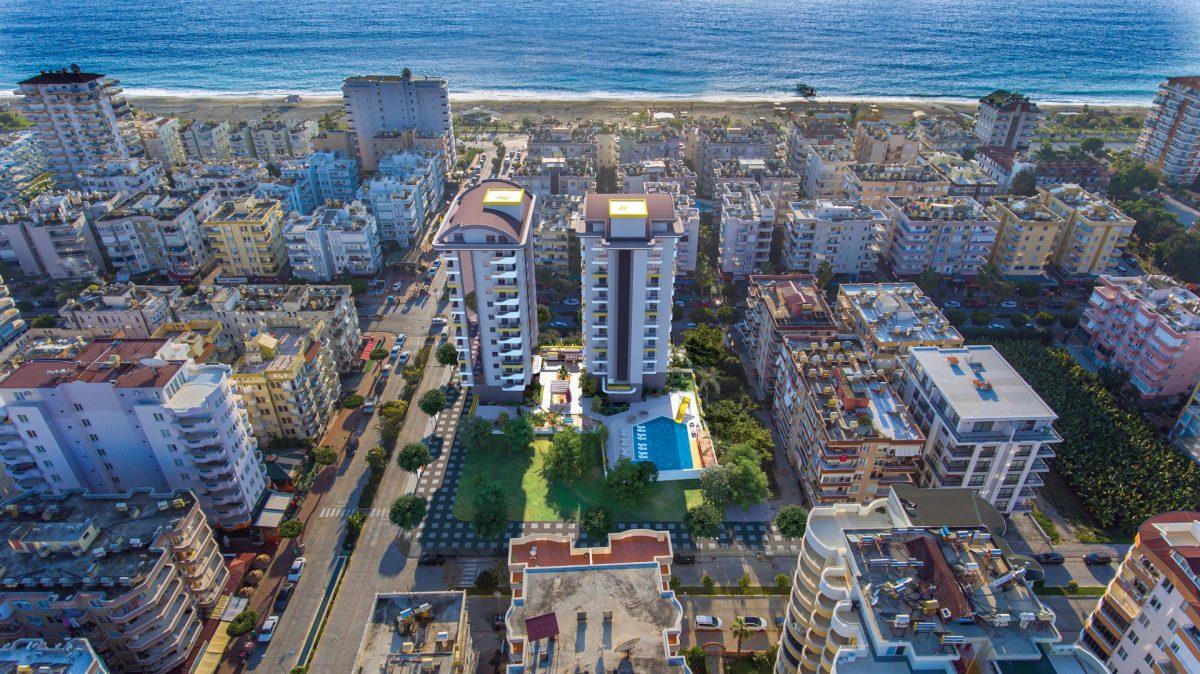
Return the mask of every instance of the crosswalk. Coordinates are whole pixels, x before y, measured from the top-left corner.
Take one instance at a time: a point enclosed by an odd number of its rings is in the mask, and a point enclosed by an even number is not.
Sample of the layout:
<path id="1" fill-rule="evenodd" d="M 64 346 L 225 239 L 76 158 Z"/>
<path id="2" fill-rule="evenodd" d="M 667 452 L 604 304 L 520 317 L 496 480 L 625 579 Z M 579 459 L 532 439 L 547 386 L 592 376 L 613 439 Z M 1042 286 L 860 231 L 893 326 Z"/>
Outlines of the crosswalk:
<path id="1" fill-rule="evenodd" d="M 350 506 L 330 506 L 319 509 L 317 516 L 323 518 L 335 518 L 344 519 L 348 517 L 358 509 Z M 387 517 L 387 507 L 375 507 L 370 509 L 368 516 L 369 519 L 379 517 Z"/>

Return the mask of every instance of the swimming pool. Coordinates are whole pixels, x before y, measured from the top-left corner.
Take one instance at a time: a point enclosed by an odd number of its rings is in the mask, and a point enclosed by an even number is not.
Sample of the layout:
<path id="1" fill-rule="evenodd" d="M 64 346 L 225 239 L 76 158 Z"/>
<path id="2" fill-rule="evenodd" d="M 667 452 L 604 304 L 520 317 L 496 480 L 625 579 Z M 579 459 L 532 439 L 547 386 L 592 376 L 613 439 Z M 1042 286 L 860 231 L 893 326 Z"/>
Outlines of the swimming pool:
<path id="1" fill-rule="evenodd" d="M 666 417 L 658 417 L 644 423 L 633 426 L 633 457 L 635 461 L 652 461 L 660 472 L 665 471 L 695 468 L 687 427 Z"/>

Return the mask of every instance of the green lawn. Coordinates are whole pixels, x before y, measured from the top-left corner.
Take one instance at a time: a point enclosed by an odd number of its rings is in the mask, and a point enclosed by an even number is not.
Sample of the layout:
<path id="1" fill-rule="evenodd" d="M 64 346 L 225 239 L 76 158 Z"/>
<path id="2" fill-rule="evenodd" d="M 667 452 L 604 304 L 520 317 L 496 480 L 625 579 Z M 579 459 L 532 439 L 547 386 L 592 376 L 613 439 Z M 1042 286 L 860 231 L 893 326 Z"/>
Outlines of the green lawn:
<path id="1" fill-rule="evenodd" d="M 503 451 L 468 451 L 453 510 L 454 515 L 461 520 L 470 521 L 473 516 L 471 502 L 471 485 L 477 475 L 483 475 L 499 484 L 508 497 L 510 519 L 525 521 L 575 521 L 582 512 L 601 504 L 609 505 L 616 521 L 681 521 L 688 507 L 701 503 L 702 497 L 697 480 L 663 482 L 653 485 L 646 501 L 635 507 L 622 507 L 608 502 L 602 488 L 601 454 L 598 447 L 590 454 L 591 461 L 585 476 L 575 485 L 548 484 L 541 472 L 543 456 L 550 444 L 549 440 L 538 438 L 529 452 L 511 453 Z"/>

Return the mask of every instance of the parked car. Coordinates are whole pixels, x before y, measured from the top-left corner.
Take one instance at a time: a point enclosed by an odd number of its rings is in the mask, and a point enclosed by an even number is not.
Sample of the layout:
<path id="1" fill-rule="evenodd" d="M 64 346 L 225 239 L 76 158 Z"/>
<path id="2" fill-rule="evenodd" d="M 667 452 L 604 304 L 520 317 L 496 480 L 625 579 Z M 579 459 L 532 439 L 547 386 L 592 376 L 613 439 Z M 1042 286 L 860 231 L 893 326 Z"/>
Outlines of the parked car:
<path id="1" fill-rule="evenodd" d="M 762 617 L 747 615 L 745 616 L 738 616 L 746 626 L 749 629 L 753 631 L 765 631 L 767 627 L 767 623 Z"/>
<path id="2" fill-rule="evenodd" d="M 399 348 L 403 346 L 406 340 L 406 335 L 403 333 L 399 333 L 396 338 L 395 345 L 394 343 L 393 349 Z"/>
<path id="3" fill-rule="evenodd" d="M 279 622 L 279 615 L 271 615 L 264 622 L 258 634 L 258 641 L 261 643 L 269 643 Z"/>
<path id="4" fill-rule="evenodd" d="M 392 363 L 389 361 L 385 361 L 381 368 L 381 377 L 387 377 L 390 375 L 390 371 Z"/>
<path id="5" fill-rule="evenodd" d="M 403 351 L 399 356 L 396 363 L 400 366 L 404 366 L 407 365 L 411 357 L 411 352 L 407 351 Z"/>
<path id="6" fill-rule="evenodd" d="M 431 321 L 431 326 L 439 326 L 444 325 L 447 321 L 447 319 L 441 316 L 435 316 Z"/>
<path id="7" fill-rule="evenodd" d="M 277 612 L 282 612 L 286 607 L 289 601 L 295 586 L 295 583 L 287 583 L 280 591 L 276 598 L 274 605 L 274 610 Z"/>
<path id="8" fill-rule="evenodd" d="M 372 397 L 367 398 L 362 407 L 363 412 L 367 414 L 371 414 L 374 410 L 376 405 L 377 399 L 375 396 L 370 396 Z"/>
<path id="9" fill-rule="evenodd" d="M 295 560 L 291 566 L 286 580 L 294 583 L 299 581 L 306 563 L 306 559 L 304 557 L 300 557 Z"/>
<path id="10" fill-rule="evenodd" d="M 705 615 L 697 615 L 694 620 L 696 630 L 720 630 L 722 626 L 722 622 L 718 617 Z"/>
<path id="11" fill-rule="evenodd" d="M 1004 309 L 1014 309 L 1018 308 L 1018 303 L 1013 300 L 1004 300 L 999 303 L 1000 307 Z"/>
<path id="12" fill-rule="evenodd" d="M 549 323 L 549 326 L 557 328 L 566 328 L 570 326 L 566 321 L 560 320 L 556 320 Z"/>
<path id="13" fill-rule="evenodd" d="M 444 565 L 447 559 L 445 555 L 436 553 L 423 553 L 418 560 L 418 565 L 423 566 L 439 566 Z"/>
<path id="14" fill-rule="evenodd" d="M 1045 553 L 1040 553 L 1035 555 L 1035 560 L 1044 565 L 1060 565 L 1065 562 L 1065 558 L 1061 553 L 1055 552 L 1049 552 Z"/>
<path id="15" fill-rule="evenodd" d="M 1090 565 L 1108 565 L 1112 563 L 1113 559 L 1108 553 L 1100 552 L 1094 552 L 1086 555 L 1084 559 L 1085 564 Z"/>
<path id="16" fill-rule="evenodd" d="M 569 306 L 577 306 L 580 304 L 580 300 L 575 298 L 567 298 L 562 301 L 562 304 Z"/>
<path id="17" fill-rule="evenodd" d="M 987 327 L 992 330 L 1001 330 L 1008 329 L 1006 325 L 996 322 L 992 322 Z"/>
<path id="18" fill-rule="evenodd" d="M 402 349 L 402 345 L 398 342 L 392 346 L 389 353 L 389 357 L 393 360 L 399 355 Z"/>
<path id="19" fill-rule="evenodd" d="M 392 288 L 393 292 L 398 292 L 400 291 L 402 287 L 402 283 L 400 282 L 395 282 L 392 284 Z"/>
<path id="20" fill-rule="evenodd" d="M 673 560 L 674 563 L 680 565 L 690 565 L 695 563 L 696 559 L 695 555 L 684 553 L 675 553 Z"/>
<path id="21" fill-rule="evenodd" d="M 346 446 L 347 452 L 350 456 L 353 456 L 358 448 L 359 442 L 358 438 L 353 438 L 348 441 Z"/>
<path id="22" fill-rule="evenodd" d="M 961 303 L 959 301 L 951 299 L 952 300 L 947 300 L 943 303 L 943 307 L 948 308 L 957 308 L 961 307 Z"/>

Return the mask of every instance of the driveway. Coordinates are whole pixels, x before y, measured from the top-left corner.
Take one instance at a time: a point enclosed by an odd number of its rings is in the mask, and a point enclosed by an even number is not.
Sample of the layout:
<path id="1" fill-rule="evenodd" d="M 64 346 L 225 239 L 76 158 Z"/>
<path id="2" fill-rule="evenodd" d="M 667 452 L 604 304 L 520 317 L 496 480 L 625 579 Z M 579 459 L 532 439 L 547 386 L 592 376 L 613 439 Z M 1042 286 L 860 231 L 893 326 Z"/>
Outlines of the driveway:
<path id="1" fill-rule="evenodd" d="M 763 618 L 769 625 L 766 631 L 752 633 L 742 644 L 742 650 L 767 650 L 779 640 L 780 632 L 775 625 L 775 616 L 785 616 L 788 597 L 784 595 L 719 596 L 703 596 L 681 595 L 679 599 L 683 607 L 686 626 L 681 637 L 681 644 L 683 648 L 712 643 L 720 643 L 730 652 L 736 651 L 737 643 L 730 630 L 733 620 L 740 615 L 750 615 Z M 694 621 L 695 615 L 708 615 L 718 617 L 723 625 L 722 630 L 696 630 Z"/>

